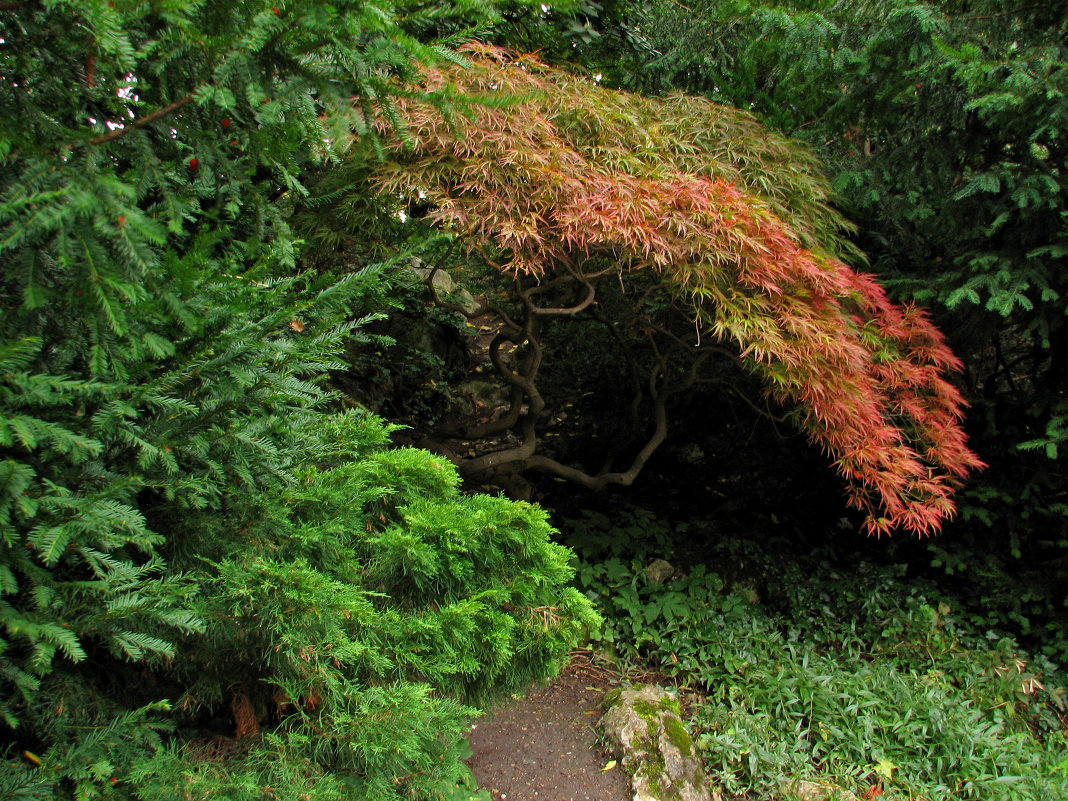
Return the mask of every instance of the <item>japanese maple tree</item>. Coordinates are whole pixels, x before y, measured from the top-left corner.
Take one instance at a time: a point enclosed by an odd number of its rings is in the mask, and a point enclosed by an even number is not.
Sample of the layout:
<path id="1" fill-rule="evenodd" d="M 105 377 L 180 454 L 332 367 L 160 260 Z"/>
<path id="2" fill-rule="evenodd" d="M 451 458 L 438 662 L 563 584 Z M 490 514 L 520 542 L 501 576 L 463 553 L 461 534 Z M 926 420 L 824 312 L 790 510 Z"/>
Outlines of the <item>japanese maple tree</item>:
<path id="1" fill-rule="evenodd" d="M 509 444 L 474 460 L 473 472 L 505 464 L 546 471 L 592 486 L 629 483 L 665 436 L 664 399 L 687 388 L 706 362 L 703 355 L 731 343 L 737 356 L 763 380 L 770 396 L 790 410 L 808 436 L 825 449 L 848 484 L 849 504 L 865 513 L 868 532 L 878 534 L 899 528 L 918 534 L 933 533 L 954 510 L 952 491 L 981 461 L 968 449 L 960 423 L 964 401 L 946 375 L 961 366 L 921 309 L 893 305 L 876 281 L 844 263 L 843 222 L 828 205 L 828 188 L 813 157 L 788 140 L 764 130 L 746 112 L 684 95 L 650 98 L 608 89 L 529 57 L 474 43 L 466 48 L 471 64 L 427 68 L 423 84 L 443 102 L 403 101 L 398 108 L 407 126 L 372 179 L 383 197 L 415 198 L 431 207 L 430 218 L 464 242 L 469 255 L 514 276 L 519 312 L 500 313 L 501 330 L 489 351 L 499 375 L 513 393 L 505 419 L 465 430 L 470 438 L 512 425 L 520 436 Z M 674 314 L 690 321 L 690 369 L 672 385 L 662 363 L 649 378 L 655 430 L 628 470 L 591 475 L 537 453 L 537 418 L 545 407 L 535 382 L 542 355 L 538 339 L 541 320 L 591 309 L 601 279 L 622 282 L 650 270 L 660 276 L 655 289 L 668 293 Z M 485 100 L 444 115 L 440 108 L 459 93 Z M 522 357 L 503 358 L 505 348 L 521 349 Z"/>

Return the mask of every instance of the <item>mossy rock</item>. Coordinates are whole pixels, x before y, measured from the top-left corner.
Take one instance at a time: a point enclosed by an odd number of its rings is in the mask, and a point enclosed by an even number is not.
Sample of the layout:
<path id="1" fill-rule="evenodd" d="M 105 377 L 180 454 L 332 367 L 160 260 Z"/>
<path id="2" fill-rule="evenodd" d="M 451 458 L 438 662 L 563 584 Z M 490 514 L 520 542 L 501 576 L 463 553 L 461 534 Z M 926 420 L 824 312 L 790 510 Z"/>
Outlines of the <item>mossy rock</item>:
<path id="1" fill-rule="evenodd" d="M 613 692 L 606 701 L 608 708 L 599 725 L 607 741 L 613 746 L 623 766 L 631 776 L 634 801 L 713 801 L 701 762 L 696 755 L 692 739 L 681 719 L 679 698 L 653 684 Z"/>

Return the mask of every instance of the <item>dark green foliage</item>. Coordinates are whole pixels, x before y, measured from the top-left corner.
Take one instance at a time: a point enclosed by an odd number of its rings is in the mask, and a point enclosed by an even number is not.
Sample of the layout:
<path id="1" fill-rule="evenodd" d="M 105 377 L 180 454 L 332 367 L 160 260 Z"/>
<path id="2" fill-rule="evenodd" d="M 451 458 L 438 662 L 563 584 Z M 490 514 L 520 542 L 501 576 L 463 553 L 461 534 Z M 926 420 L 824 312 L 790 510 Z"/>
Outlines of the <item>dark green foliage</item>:
<path id="1" fill-rule="evenodd" d="M 324 170 L 390 110 L 417 59 L 451 58 L 444 46 L 424 44 L 427 29 L 444 35 L 493 18 L 492 3 L 440 4 L 417 11 L 350 0 L 335 3 L 71 2 L 0 2 L 0 798 L 172 798 L 180 785 L 199 798 L 470 798 L 460 734 L 474 700 L 554 670 L 590 613 L 581 596 L 567 590 L 567 552 L 550 544 L 542 513 L 501 500 L 460 498 L 451 466 L 419 451 L 385 451 L 390 430 L 377 420 L 334 415 L 324 381 L 341 360 L 345 339 L 372 340 L 360 328 L 385 308 L 382 259 L 361 259 L 358 269 L 303 268 L 289 218 L 311 170 Z"/>
<path id="2" fill-rule="evenodd" d="M 703 559 L 661 585 L 648 582 L 644 567 L 686 531 L 647 516 L 621 519 L 618 528 L 597 515 L 588 515 L 573 529 L 578 550 L 619 555 L 580 563 L 579 581 L 606 617 L 604 645 L 629 659 L 640 657 L 698 694 L 691 709 L 697 744 L 714 781 L 730 793 L 750 793 L 758 797 L 787 797 L 800 780 L 821 782 L 862 797 L 878 787 L 887 799 L 954 797 L 1030 801 L 1063 797 L 1068 790 L 1068 742 L 1063 729 L 1068 710 L 1065 676 L 1041 657 L 1030 657 L 1013 639 L 977 628 L 965 612 L 927 583 L 907 576 L 905 565 L 850 564 L 845 570 L 835 568 L 824 553 L 782 559 L 779 542 L 752 543 L 740 537 L 723 538 L 704 552 Z"/>
<path id="3" fill-rule="evenodd" d="M 415 448 L 354 453 L 343 460 L 310 454 L 320 467 L 299 470 L 295 484 L 283 490 L 259 519 L 251 522 L 217 564 L 213 605 L 201 615 L 219 622 L 233 617 L 235 643 L 249 627 L 241 619 L 270 620 L 276 641 L 325 643 L 360 632 L 357 645 L 337 643 L 322 656 L 327 663 L 346 653 L 353 661 L 347 677 L 418 676 L 454 696 L 478 701 L 488 691 L 523 687 L 532 677 L 553 671 L 586 620 L 586 607 L 574 591 L 559 589 L 572 577 L 568 550 L 551 544 L 544 512 L 526 504 L 485 496 L 460 496 L 454 466 Z M 329 422 L 330 435 L 342 442 L 359 441 L 361 432 L 343 418 Z M 268 660 L 299 658 L 264 642 L 262 649 Z M 195 673 L 218 670 L 219 655 L 209 653 Z"/>

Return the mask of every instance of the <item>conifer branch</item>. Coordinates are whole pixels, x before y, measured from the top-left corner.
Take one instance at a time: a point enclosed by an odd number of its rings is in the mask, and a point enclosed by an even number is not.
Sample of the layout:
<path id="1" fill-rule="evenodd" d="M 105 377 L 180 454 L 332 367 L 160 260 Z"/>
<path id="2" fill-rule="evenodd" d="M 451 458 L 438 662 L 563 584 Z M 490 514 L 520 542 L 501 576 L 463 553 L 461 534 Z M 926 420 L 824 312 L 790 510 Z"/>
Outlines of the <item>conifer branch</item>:
<path id="1" fill-rule="evenodd" d="M 178 100 L 121 128 L 116 129 L 106 134 L 88 140 L 88 144 L 94 146 L 101 145 L 119 138 L 129 133 L 159 120 L 167 116 L 188 103 L 194 99 L 194 94 L 188 94 Z"/>

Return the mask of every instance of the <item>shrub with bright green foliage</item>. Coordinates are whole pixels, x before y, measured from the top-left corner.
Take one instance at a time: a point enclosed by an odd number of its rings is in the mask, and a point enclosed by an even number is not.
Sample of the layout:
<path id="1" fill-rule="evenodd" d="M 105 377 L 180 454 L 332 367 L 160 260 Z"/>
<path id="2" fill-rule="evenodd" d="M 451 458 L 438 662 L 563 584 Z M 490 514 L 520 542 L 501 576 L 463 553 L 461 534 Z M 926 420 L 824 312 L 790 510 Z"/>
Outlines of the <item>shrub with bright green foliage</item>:
<path id="1" fill-rule="evenodd" d="M 476 701 L 556 670 L 581 628 L 596 622 L 583 598 L 568 588 L 568 552 L 552 544 L 542 512 L 501 499 L 460 497 L 453 467 L 421 451 L 387 449 L 389 427 L 372 418 L 335 414 L 324 380 L 341 362 L 342 343 L 383 306 L 382 265 L 360 271 L 301 270 L 298 243 L 287 221 L 307 170 L 326 168 L 389 104 L 418 59 L 448 57 L 417 38 L 492 18 L 492 3 L 433 4 L 418 11 L 350 0 L 296 3 L 0 2 L 0 798 L 164 798 L 183 797 L 350 799 L 471 797 L 460 732 Z"/>
<path id="2" fill-rule="evenodd" d="M 894 799 L 965 799 L 1035 801 L 1068 797 L 1068 694 L 1061 688 L 1066 677 L 1041 657 L 1030 658 L 1010 637 L 978 632 L 955 618 L 954 610 L 933 588 L 905 578 L 904 566 L 859 565 L 845 573 L 815 559 L 776 563 L 762 548 L 745 546 L 740 539 L 722 542 L 708 560 L 734 579 L 725 579 L 701 564 L 660 586 L 645 580 L 644 565 L 669 542 L 668 526 L 641 519 L 634 521 L 644 533 L 660 534 L 659 546 L 650 539 L 646 554 L 632 559 L 622 554 L 580 564 L 580 583 L 605 615 L 604 644 L 628 659 L 641 658 L 701 696 L 691 712 L 697 743 L 713 781 L 730 793 L 754 792 L 758 797 L 789 798 L 802 780 L 820 783 L 860 797 Z M 576 522 L 576 547 L 591 554 L 629 539 L 604 518 L 592 516 Z"/>
<path id="3" fill-rule="evenodd" d="M 90 796 L 112 777 L 139 798 L 167 798 L 179 784 L 195 797 L 260 798 L 263 786 L 277 786 L 315 798 L 436 798 L 468 785 L 461 735 L 475 709 L 462 705 L 554 673 L 583 628 L 597 625 L 585 597 L 565 586 L 573 574 L 569 550 L 551 543 L 544 511 L 501 498 L 459 495 L 454 467 L 417 449 L 386 450 L 390 429 L 374 418 L 351 414 L 314 419 L 305 454 L 315 465 L 296 469 L 293 479 L 252 496 L 235 492 L 231 512 L 197 516 L 165 527 L 169 537 L 186 541 L 187 557 L 173 552 L 164 575 L 179 576 L 197 595 L 185 598 L 193 632 L 178 640 L 169 659 L 119 662 L 99 653 L 93 666 L 58 663 L 26 699 L 16 735 L 46 739 L 40 770 L 9 753 L 7 782 L 0 790 L 56 791 L 68 782 Z M 125 711 L 122 705 L 154 693 L 173 698 L 173 715 L 162 697 Z M 178 725 L 182 737 L 165 746 L 158 732 Z"/>
<path id="4" fill-rule="evenodd" d="M 494 692 L 519 690 L 532 680 L 553 674 L 584 626 L 597 624 L 584 597 L 565 586 L 573 574 L 569 550 L 551 543 L 544 512 L 530 505 L 484 496 L 460 496 L 453 465 L 414 449 L 385 450 L 389 429 L 373 419 L 350 415 L 318 421 L 319 433 L 304 432 L 334 453 L 313 452 L 317 465 L 296 470 L 295 482 L 264 496 L 254 514 L 227 537 L 200 529 L 201 594 L 194 607 L 208 631 L 180 645 L 181 658 L 167 671 L 185 687 L 179 710 L 233 706 L 238 730 L 250 734 L 263 727 L 266 736 L 236 747 L 230 759 L 188 764 L 189 750 L 206 747 L 202 741 L 167 749 L 130 768 L 140 798 L 166 798 L 178 779 L 195 797 L 260 798 L 262 786 L 274 786 L 300 766 L 312 775 L 291 785 L 312 798 L 436 798 L 468 785 L 461 733 L 475 710 L 460 703 L 479 702 Z"/>

